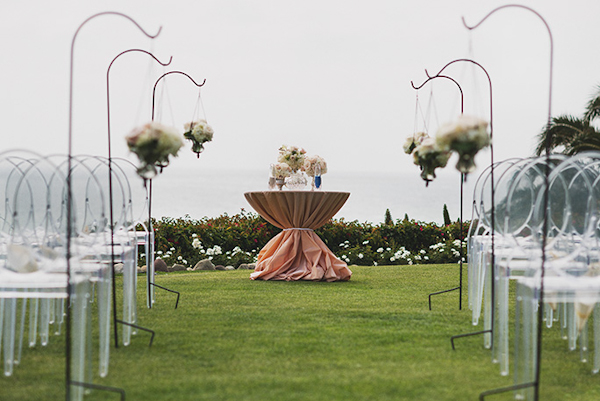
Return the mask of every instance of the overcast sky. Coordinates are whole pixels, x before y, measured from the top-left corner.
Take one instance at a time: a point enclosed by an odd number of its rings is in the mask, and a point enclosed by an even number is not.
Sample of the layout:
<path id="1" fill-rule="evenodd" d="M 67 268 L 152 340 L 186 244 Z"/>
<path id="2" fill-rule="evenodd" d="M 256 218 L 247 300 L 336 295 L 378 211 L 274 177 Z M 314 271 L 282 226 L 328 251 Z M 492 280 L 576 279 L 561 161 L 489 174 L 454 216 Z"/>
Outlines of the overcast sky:
<path id="1" fill-rule="evenodd" d="M 267 169 L 282 144 L 298 145 L 327 159 L 331 171 L 413 172 L 417 178 L 420 171 L 401 150 L 405 138 L 426 126 L 433 136 L 438 125 L 456 117 L 460 111 L 460 99 L 456 86 L 448 80 L 436 79 L 418 92 L 423 117 L 415 119 L 416 95 L 409 82 L 421 83 L 425 78 L 424 68 L 433 73 L 456 58 L 473 58 L 488 70 L 493 86 L 495 160 L 532 155 L 536 137 L 545 123 L 548 110 L 549 40 L 544 24 L 532 13 L 518 8 L 502 9 L 471 33 L 462 26 L 461 17 L 474 24 L 494 8 L 506 2 L 474 0 L 449 1 L 419 0 L 274 0 L 68 1 L 36 1 L 4 2 L 1 8 L 0 110 L 3 123 L 1 149 L 26 148 L 46 153 L 67 151 L 69 56 L 72 37 L 80 23 L 97 12 L 114 11 L 126 13 L 152 34 L 162 26 L 162 33 L 154 40 L 147 39 L 133 24 L 119 16 L 103 16 L 90 21 L 81 31 L 75 44 L 73 144 L 75 153 L 106 154 L 107 111 L 106 80 L 108 64 L 118 53 L 134 47 L 151 51 L 162 61 L 174 57 L 171 66 L 162 67 L 144 53 L 125 54 L 114 63 L 110 75 L 113 155 L 136 159 L 128 153 L 123 138 L 132 128 L 150 120 L 153 82 L 165 71 L 182 70 L 197 80 L 206 79 L 198 111 L 198 91 L 185 77 L 170 75 L 157 90 L 156 120 L 179 127 L 192 118 L 205 115 L 216 134 L 199 161 L 187 148 L 172 164 L 196 174 L 222 169 Z M 600 2 L 593 0 L 541 0 L 520 2 L 537 10 L 550 25 L 554 39 L 553 114 L 580 114 L 600 80 L 599 24 Z M 489 119 L 488 83 L 482 71 L 459 62 L 445 71 L 463 86 L 465 112 Z M 481 167 L 489 163 L 489 152 L 476 159 Z"/>

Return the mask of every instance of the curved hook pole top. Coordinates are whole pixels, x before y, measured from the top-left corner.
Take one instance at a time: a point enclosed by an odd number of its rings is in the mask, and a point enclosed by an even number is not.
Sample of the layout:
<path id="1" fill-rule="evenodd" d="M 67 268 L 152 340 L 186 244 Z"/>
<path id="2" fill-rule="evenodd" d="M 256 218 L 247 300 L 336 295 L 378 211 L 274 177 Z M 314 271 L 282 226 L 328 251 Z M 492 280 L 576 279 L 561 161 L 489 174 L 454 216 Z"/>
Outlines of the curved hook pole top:
<path id="1" fill-rule="evenodd" d="M 490 139 L 493 139 L 493 104 L 492 99 L 493 101 L 492 90 L 492 82 L 488 72 L 481 64 L 471 59 L 463 58 L 459 59 L 456 59 L 449 62 L 438 71 L 434 76 L 440 75 L 446 68 L 455 63 L 460 62 L 469 62 L 479 67 L 485 74 L 488 80 L 489 86 L 489 90 L 490 120 L 489 124 L 490 130 Z M 426 68 L 425 71 L 426 75 L 431 78 L 431 77 Z M 491 163 L 493 164 L 493 158 Z"/>
<path id="2" fill-rule="evenodd" d="M 162 27 L 159 28 L 155 35 L 150 34 L 139 25 L 134 19 L 123 13 L 111 11 L 106 11 L 95 14 L 89 17 L 80 24 L 73 36 L 70 51 L 70 69 L 69 92 L 69 104 L 68 143 L 68 154 L 72 155 L 72 115 L 73 97 L 74 53 L 76 40 L 79 33 L 85 24 L 94 18 L 105 15 L 114 15 L 124 17 L 130 21 L 146 36 L 151 39 L 155 38 L 162 32 Z"/>
<path id="3" fill-rule="evenodd" d="M 430 81 L 437 78 L 444 78 L 449 80 L 455 83 L 460 93 L 461 101 L 461 115 L 464 111 L 464 96 L 463 91 L 460 85 L 456 80 L 449 76 L 445 75 L 441 75 L 429 76 L 427 72 L 427 70 L 425 70 L 426 73 L 428 77 L 425 81 L 418 86 L 414 86 L 416 85 L 411 80 L 411 85 L 413 89 L 418 90 L 420 89 L 426 84 Z"/>
<path id="4" fill-rule="evenodd" d="M 172 56 L 170 57 L 168 62 L 165 63 L 161 61 L 151 53 L 145 50 L 141 49 L 134 48 L 123 51 L 113 58 L 109 65 L 107 69 L 106 81 L 107 95 L 107 107 L 108 129 L 108 157 L 110 161 L 111 155 L 111 134 L 110 99 L 110 74 L 111 68 L 115 61 L 121 56 L 128 53 L 133 52 L 138 52 L 146 54 L 153 58 L 158 63 L 163 66 L 168 66 L 172 61 Z"/>
<path id="5" fill-rule="evenodd" d="M 549 76 L 549 89 L 548 110 L 547 129 L 550 129 L 552 114 L 552 95 L 553 73 L 553 38 L 551 30 L 545 19 L 536 11 L 530 7 L 518 4 L 508 4 L 496 8 L 491 11 L 482 19 L 476 24 L 471 26 L 467 24 L 464 17 L 461 17 L 463 25 L 469 30 L 473 30 L 480 26 L 486 19 L 496 12 L 502 9 L 515 7 L 527 10 L 535 14 L 543 23 L 549 35 L 550 47 Z M 548 140 L 547 147 L 549 147 L 550 143 Z M 549 153 L 549 149 L 547 149 L 547 153 Z"/>
<path id="6" fill-rule="evenodd" d="M 172 71 L 170 71 L 166 73 L 165 73 L 157 79 L 155 83 L 153 88 L 152 101 L 152 112 L 151 117 L 152 121 L 154 121 L 155 109 L 155 94 L 158 83 L 165 77 L 168 75 L 173 74 L 180 74 L 185 76 L 190 79 L 192 83 L 199 88 L 203 86 L 206 82 L 205 78 L 202 83 L 198 84 L 191 76 L 184 72 L 176 70 Z"/>

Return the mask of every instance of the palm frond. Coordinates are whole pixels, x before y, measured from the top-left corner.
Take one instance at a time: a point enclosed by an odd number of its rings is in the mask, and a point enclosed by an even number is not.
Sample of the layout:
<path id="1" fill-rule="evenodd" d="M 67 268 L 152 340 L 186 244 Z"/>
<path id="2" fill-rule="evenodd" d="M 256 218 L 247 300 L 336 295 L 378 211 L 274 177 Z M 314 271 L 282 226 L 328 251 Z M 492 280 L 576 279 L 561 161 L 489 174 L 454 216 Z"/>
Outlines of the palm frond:
<path id="1" fill-rule="evenodd" d="M 589 125 L 584 120 L 568 115 L 562 115 L 557 117 L 553 117 L 549 128 L 545 127 L 543 129 L 538 136 L 538 144 L 535 152 L 538 156 L 545 152 L 548 146 L 550 150 L 554 150 L 559 147 L 564 147 L 566 152 L 570 148 L 572 143 L 589 129 Z"/>
<path id="2" fill-rule="evenodd" d="M 586 109 L 584 116 L 584 120 L 588 122 L 588 123 L 595 119 L 600 117 L 600 85 L 595 88 L 595 93 L 588 103 Z"/>
<path id="3" fill-rule="evenodd" d="M 569 146 L 567 154 L 572 155 L 585 151 L 596 151 L 600 150 L 600 133 L 596 131 L 592 126 L 574 139 L 573 143 Z"/>

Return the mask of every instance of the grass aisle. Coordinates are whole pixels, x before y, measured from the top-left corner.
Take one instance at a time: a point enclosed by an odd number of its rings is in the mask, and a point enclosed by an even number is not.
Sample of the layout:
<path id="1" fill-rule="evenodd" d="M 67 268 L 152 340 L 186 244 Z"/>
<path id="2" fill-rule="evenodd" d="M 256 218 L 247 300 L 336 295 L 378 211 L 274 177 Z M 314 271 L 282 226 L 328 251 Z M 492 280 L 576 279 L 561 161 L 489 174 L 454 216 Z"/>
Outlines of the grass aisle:
<path id="1" fill-rule="evenodd" d="M 427 295 L 431 292 L 456 286 L 457 265 L 421 265 L 384 267 L 352 267 L 354 277 L 345 283 L 250 281 L 248 271 L 224 271 L 159 275 L 156 283 L 182 292 L 179 308 L 174 310 L 174 294 L 157 292 L 157 304 L 151 311 L 145 308 L 144 276 L 140 276 L 139 301 L 139 324 L 157 331 L 154 346 L 148 347 L 149 335 L 140 331 L 129 347 L 111 348 L 110 373 L 104 380 L 94 375 L 94 383 L 123 388 L 127 393 L 127 400 L 261 400 L 477 400 L 481 391 L 512 384 L 512 377 L 500 377 L 498 366 L 491 363 L 491 352 L 483 348 L 481 335 L 457 340 L 457 351 L 451 351 L 450 336 L 481 329 L 470 325 L 470 312 L 466 307 L 459 312 L 456 292 L 433 297 L 433 311 L 428 310 Z M 0 380 L 0 400 L 64 400 L 64 343 L 56 336 L 49 346 L 24 350 L 22 362 L 13 376 Z M 578 361 L 579 352 L 569 352 L 557 329 L 544 329 L 542 400 L 600 400 L 600 376 L 591 374 L 591 366 Z M 118 396 L 94 392 L 86 400 L 117 400 Z M 488 398 L 492 400 L 512 400 L 511 393 Z"/>

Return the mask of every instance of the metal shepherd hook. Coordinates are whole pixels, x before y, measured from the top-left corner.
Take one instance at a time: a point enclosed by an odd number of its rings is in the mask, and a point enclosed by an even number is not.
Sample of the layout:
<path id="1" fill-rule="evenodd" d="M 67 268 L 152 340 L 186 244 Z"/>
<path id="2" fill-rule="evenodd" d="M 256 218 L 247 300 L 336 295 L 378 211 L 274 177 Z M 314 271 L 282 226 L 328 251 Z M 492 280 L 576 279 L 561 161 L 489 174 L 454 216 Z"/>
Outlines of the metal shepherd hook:
<path id="1" fill-rule="evenodd" d="M 74 34 L 72 40 L 70 52 L 69 98 L 68 147 L 68 152 L 67 167 L 68 169 L 66 181 L 67 185 L 67 223 L 66 257 L 67 277 L 67 306 L 70 302 L 71 280 L 71 267 L 70 263 L 71 255 L 71 241 L 72 229 L 71 225 L 72 215 L 72 178 L 71 174 L 72 164 L 72 131 L 73 109 L 73 88 L 74 66 L 74 58 L 75 42 L 80 31 L 85 24 L 96 17 L 107 15 L 114 15 L 126 18 L 130 21 L 146 36 L 152 39 L 156 38 L 160 33 L 162 28 L 161 27 L 155 35 L 148 34 L 137 22 L 127 15 L 118 12 L 109 11 L 97 13 L 91 16 L 81 23 Z M 69 308 L 67 308 L 66 317 L 67 322 L 66 333 L 66 400 L 70 401 L 70 385 L 76 385 L 91 388 L 99 388 L 89 383 L 72 382 L 70 362 L 71 358 L 71 316 Z M 106 387 L 102 388 L 106 390 L 120 393 L 123 401 L 125 398 L 125 392 L 121 389 Z"/>
<path id="2" fill-rule="evenodd" d="M 175 308 L 177 308 L 180 296 L 180 293 L 171 289 L 159 285 L 154 282 L 153 271 L 154 273 L 154 254 L 150 258 L 146 256 L 147 264 L 147 304 L 148 308 L 152 308 L 153 300 L 153 287 L 156 287 L 177 294 L 177 298 Z M 193 84 L 199 88 L 205 84 L 206 80 L 205 78 L 201 84 L 197 83 L 191 76 L 184 72 L 175 70 L 162 74 L 154 83 L 152 95 L 152 105 L 151 120 L 154 121 L 155 115 L 155 103 L 156 89 L 159 82 L 165 77 L 171 74 L 179 74 L 188 78 Z M 152 218 L 152 179 L 148 179 L 148 226 L 147 226 L 149 233 L 153 233 Z"/>
<path id="3" fill-rule="evenodd" d="M 108 156 L 109 178 L 109 198 L 110 210 L 111 232 L 111 247 L 112 281 L 113 309 L 114 333 L 115 347 L 118 347 L 118 332 L 116 323 L 131 325 L 131 323 L 122 321 L 117 319 L 117 308 L 115 274 L 114 268 L 115 264 L 114 237 L 113 197 L 112 174 L 111 138 L 111 118 L 110 95 L 110 71 L 115 61 L 122 55 L 133 52 L 140 52 L 148 55 L 161 65 L 166 66 L 170 64 L 172 60 L 172 56 L 166 64 L 162 62 L 151 53 L 145 50 L 133 48 L 133 49 L 125 50 L 113 58 L 108 67 L 106 77 L 107 101 L 107 121 L 108 143 Z M 137 326 L 135 326 L 143 330 L 153 332 L 147 329 Z"/>
<path id="4" fill-rule="evenodd" d="M 461 241 L 460 258 L 459 262 L 460 266 L 459 273 L 459 286 L 449 289 L 436 292 L 429 294 L 429 310 L 432 310 L 431 301 L 432 296 L 457 290 L 459 290 L 459 310 L 462 310 L 462 295 L 463 257 L 462 243 L 463 239 L 462 228 L 463 219 L 462 212 L 463 196 L 464 174 L 461 173 L 460 196 L 460 233 Z M 464 111 L 464 94 L 461 86 L 456 80 L 449 76 L 445 75 L 441 75 L 441 71 L 437 74 L 431 77 L 425 69 L 428 79 L 424 81 L 421 85 L 417 86 L 411 80 L 411 85 L 413 89 L 418 90 L 431 81 L 438 78 L 444 78 L 453 82 L 457 87 L 459 89 L 461 102 L 461 115 Z"/>
<path id="5" fill-rule="evenodd" d="M 550 149 L 552 141 L 550 130 L 552 115 L 552 94 L 553 72 L 553 37 L 549 26 L 543 17 L 536 11 L 529 7 L 517 4 L 508 4 L 494 9 L 490 12 L 479 22 L 472 26 L 467 25 L 463 16 L 462 21 L 466 29 L 473 30 L 480 26 L 486 19 L 499 10 L 507 8 L 519 8 L 524 9 L 533 13 L 543 22 L 547 30 L 549 37 L 550 52 L 549 57 L 549 84 L 548 107 L 548 114 L 546 128 L 547 132 L 546 151 L 545 184 L 543 203 L 544 217 L 542 229 L 542 241 L 540 295 L 540 303 L 543 304 L 544 296 L 544 281 L 546 256 L 547 230 L 548 223 L 547 219 L 548 193 L 548 179 L 550 171 Z M 513 386 L 486 391 L 480 394 L 480 400 L 484 400 L 485 396 L 531 387 L 533 387 L 535 400 L 539 400 L 539 390 L 541 366 L 542 321 L 543 317 L 542 308 L 538 308 L 538 312 L 537 353 L 535 363 L 535 377 L 533 382 L 529 383 L 524 383 Z"/>

